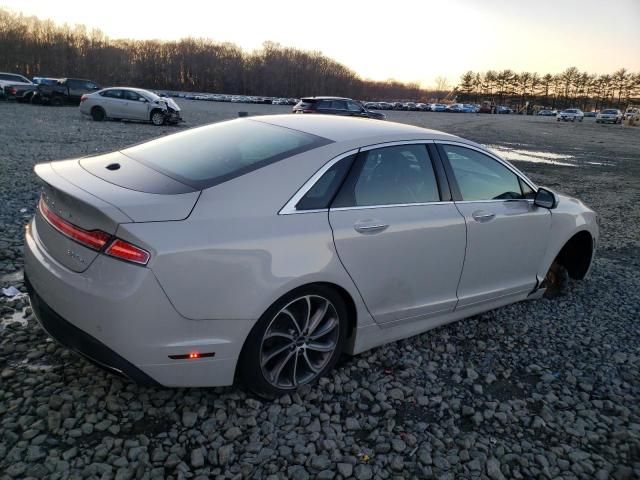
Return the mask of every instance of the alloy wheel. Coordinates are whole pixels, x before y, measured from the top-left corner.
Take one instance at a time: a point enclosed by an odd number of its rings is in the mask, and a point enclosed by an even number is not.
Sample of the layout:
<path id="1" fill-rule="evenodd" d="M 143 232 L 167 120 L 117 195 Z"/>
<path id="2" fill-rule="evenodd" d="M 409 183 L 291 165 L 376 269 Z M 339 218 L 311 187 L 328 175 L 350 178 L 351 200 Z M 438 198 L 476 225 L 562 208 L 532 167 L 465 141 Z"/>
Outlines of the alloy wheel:
<path id="1" fill-rule="evenodd" d="M 265 379 L 274 387 L 282 389 L 292 389 L 314 380 L 323 370 L 332 358 L 338 344 L 340 332 L 340 321 L 336 308 L 328 299 L 318 295 L 305 295 L 291 301 L 272 318 L 262 338 L 259 355 L 262 372 Z"/>

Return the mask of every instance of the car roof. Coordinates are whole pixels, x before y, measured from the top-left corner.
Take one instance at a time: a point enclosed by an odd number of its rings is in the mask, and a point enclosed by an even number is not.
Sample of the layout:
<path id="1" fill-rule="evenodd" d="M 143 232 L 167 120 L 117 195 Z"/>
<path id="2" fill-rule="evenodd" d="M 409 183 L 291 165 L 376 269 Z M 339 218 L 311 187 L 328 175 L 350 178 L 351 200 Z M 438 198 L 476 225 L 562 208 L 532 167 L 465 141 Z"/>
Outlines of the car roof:
<path id="1" fill-rule="evenodd" d="M 110 87 L 102 89 L 104 90 L 109 90 L 113 89 L 124 90 L 128 90 L 138 92 L 152 93 L 156 94 L 154 92 L 144 89 L 134 87 L 130 87 L 118 86 L 116 87 Z"/>
<path id="2" fill-rule="evenodd" d="M 310 96 L 308 97 L 301 97 L 301 100 L 313 99 L 318 100 L 326 99 L 327 100 L 351 100 L 353 99 L 344 97 L 328 96 Z"/>
<path id="3" fill-rule="evenodd" d="M 354 117 L 347 117 L 335 115 L 309 114 L 303 115 L 285 114 L 267 116 L 251 117 L 252 120 L 263 122 L 312 134 L 337 142 L 352 141 L 377 137 L 382 141 L 392 141 L 396 138 L 400 140 L 410 137 L 417 139 L 430 139 L 453 140 L 471 143 L 458 137 L 438 131 L 395 122 Z"/>

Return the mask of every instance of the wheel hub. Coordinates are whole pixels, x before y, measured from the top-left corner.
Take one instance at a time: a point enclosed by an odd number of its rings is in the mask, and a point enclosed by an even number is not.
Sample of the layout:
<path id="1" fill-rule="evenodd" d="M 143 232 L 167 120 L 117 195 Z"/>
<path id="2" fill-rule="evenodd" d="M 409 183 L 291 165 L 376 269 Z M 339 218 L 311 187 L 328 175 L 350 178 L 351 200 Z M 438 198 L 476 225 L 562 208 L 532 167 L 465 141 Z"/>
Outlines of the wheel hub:
<path id="1" fill-rule="evenodd" d="M 338 344 L 339 332 L 338 312 L 329 300 L 321 296 L 307 295 L 294 300 L 278 312 L 273 318 L 265 331 L 260 349 L 261 368 L 265 379 L 275 387 L 291 389 L 314 380 L 329 362 Z"/>

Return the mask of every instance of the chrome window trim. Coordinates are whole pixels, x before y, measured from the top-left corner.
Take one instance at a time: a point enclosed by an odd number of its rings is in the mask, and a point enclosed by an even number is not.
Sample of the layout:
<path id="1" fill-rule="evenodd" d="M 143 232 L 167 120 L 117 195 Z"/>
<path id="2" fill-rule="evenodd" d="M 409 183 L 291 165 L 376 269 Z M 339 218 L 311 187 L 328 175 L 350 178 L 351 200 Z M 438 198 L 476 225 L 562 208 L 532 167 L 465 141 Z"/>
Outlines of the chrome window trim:
<path id="1" fill-rule="evenodd" d="M 517 202 L 525 202 L 534 203 L 534 199 L 492 199 L 488 200 L 465 200 L 452 202 L 458 204 L 483 203 L 494 203 Z"/>
<path id="2" fill-rule="evenodd" d="M 448 205 L 456 203 L 452 201 L 438 201 L 436 202 L 424 202 L 414 203 L 392 204 L 371 205 L 361 206 L 341 207 L 331 208 L 330 211 L 332 212 L 354 210 L 360 210 L 376 208 L 382 208 L 405 207 L 420 206 L 443 205 Z"/>
<path id="3" fill-rule="evenodd" d="M 417 140 L 407 140 L 387 142 L 375 144 L 371 144 L 360 148 L 360 152 L 369 151 L 375 149 L 388 147 L 405 145 L 424 144 L 429 144 L 427 143 L 433 144 L 435 140 L 431 139 L 419 139 Z"/>
<path id="4" fill-rule="evenodd" d="M 443 145 L 445 144 L 457 146 L 470 149 L 486 155 L 497 161 L 508 169 L 532 188 L 537 193 L 538 188 L 527 176 L 510 163 L 484 148 L 462 142 L 451 141 L 447 140 L 435 140 L 435 143 Z M 496 201 L 494 200 L 481 200 L 484 201 Z M 470 203 L 474 201 L 466 201 Z"/>
<path id="5" fill-rule="evenodd" d="M 358 153 L 359 149 L 357 148 L 343 153 L 335 157 L 327 162 L 308 179 L 279 211 L 277 215 L 284 215 L 308 213 L 327 212 L 329 209 L 299 210 L 295 209 L 297 204 L 324 174 L 335 164 L 341 160 L 351 155 Z"/>

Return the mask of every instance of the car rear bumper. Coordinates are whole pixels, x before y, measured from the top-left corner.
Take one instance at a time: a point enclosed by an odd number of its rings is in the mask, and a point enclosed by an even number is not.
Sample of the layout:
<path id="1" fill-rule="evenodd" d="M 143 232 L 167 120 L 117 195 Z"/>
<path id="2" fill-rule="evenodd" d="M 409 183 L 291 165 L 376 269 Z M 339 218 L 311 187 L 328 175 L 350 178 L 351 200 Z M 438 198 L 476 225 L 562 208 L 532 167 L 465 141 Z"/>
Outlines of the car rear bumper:
<path id="1" fill-rule="evenodd" d="M 243 320 L 190 320 L 180 315 L 172 305 L 150 269 L 131 264 L 99 255 L 85 272 L 79 273 L 71 271 L 56 261 L 47 251 L 40 241 L 35 223 L 31 221 L 25 234 L 25 274 L 35 315 L 42 326 L 54 339 L 111 372 L 123 375 L 141 384 L 183 387 L 224 386 L 233 384 L 236 364 L 242 345 L 253 323 Z M 192 352 L 213 353 L 213 357 L 192 359 L 173 359 L 169 356 L 188 354 Z"/>
<path id="2" fill-rule="evenodd" d="M 139 384 L 150 386 L 159 386 L 159 383 L 95 338 L 64 319 L 46 304 L 33 287 L 27 275 L 25 275 L 25 282 L 29 295 L 31 307 L 42 328 L 54 339 L 59 343 L 81 355 L 99 367 L 104 369 L 111 373 L 127 377 Z"/>

